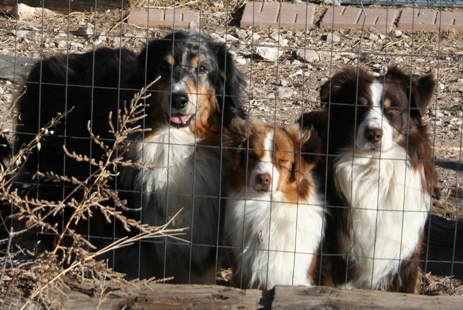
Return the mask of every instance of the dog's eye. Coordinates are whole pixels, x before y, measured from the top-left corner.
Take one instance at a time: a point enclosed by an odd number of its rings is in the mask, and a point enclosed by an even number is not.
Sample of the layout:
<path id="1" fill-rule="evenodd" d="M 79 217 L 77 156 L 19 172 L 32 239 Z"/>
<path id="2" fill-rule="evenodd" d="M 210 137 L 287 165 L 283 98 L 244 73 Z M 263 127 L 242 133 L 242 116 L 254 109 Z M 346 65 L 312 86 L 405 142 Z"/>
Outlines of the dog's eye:
<path id="1" fill-rule="evenodd" d="M 248 153 L 248 160 L 251 161 L 257 161 L 258 159 L 257 155 L 254 153 Z"/>
<path id="2" fill-rule="evenodd" d="M 368 100 L 366 98 L 362 97 L 361 96 L 358 100 L 359 105 L 362 106 L 367 106 L 368 104 Z"/>
<path id="3" fill-rule="evenodd" d="M 202 74 L 208 73 L 208 69 L 205 67 L 207 66 L 201 65 L 198 67 L 198 71 L 201 75 Z"/>
<path id="4" fill-rule="evenodd" d="M 387 112 L 388 114 L 393 116 L 394 115 L 398 114 L 399 112 L 399 110 L 398 109 L 390 108 L 386 110 L 386 114 Z"/>

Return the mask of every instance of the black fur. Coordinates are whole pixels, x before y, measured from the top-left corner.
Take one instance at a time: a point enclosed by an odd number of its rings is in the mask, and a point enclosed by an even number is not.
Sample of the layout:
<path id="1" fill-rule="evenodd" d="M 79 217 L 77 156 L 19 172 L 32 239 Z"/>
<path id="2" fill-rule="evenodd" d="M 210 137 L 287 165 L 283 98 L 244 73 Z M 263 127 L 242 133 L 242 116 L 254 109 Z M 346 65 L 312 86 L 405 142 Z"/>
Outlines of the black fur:
<path id="1" fill-rule="evenodd" d="M 32 69 L 26 81 L 27 91 L 18 104 L 18 116 L 16 130 L 15 152 L 32 141 L 40 130 L 53 118 L 62 113 L 70 112 L 59 124 L 51 129 L 54 133 L 45 136 L 41 143 L 40 151 L 36 147 L 29 156 L 16 180 L 17 186 L 21 188 L 24 195 L 52 200 L 60 200 L 74 188 L 69 184 L 60 184 L 48 182 L 32 177 L 37 171 L 48 172 L 75 177 L 81 180 L 89 176 L 95 168 L 86 162 L 78 162 L 66 156 L 63 150 L 64 145 L 69 151 L 88 156 L 98 160 L 104 155 L 103 151 L 90 137 L 86 124 L 90 121 L 92 132 L 111 145 L 114 138 L 109 131 L 108 116 L 111 111 L 115 122 L 118 109 L 122 109 L 124 102 L 129 102 L 140 89 L 160 76 L 160 80 L 147 91 L 155 95 L 158 86 L 171 79 L 177 80 L 183 72 L 181 66 L 166 65 L 167 54 L 179 60 L 184 54 L 201 55 L 205 58 L 208 71 L 208 84 L 213 85 L 219 108 L 212 121 L 219 132 L 235 118 L 244 118 L 246 114 L 242 106 L 242 89 L 245 81 L 225 46 L 197 33 L 183 32 L 175 32 L 162 38 L 152 41 L 138 54 L 124 48 L 120 49 L 102 48 L 82 54 L 62 54 L 40 60 Z M 76 228 L 78 232 L 98 236 L 104 235 L 113 237 L 113 225 L 107 225 L 103 217 L 99 217 L 97 210 L 89 225 L 85 222 Z M 143 127 L 155 125 L 149 119 L 159 104 L 153 96 L 147 99 L 146 117 L 137 124 Z M 120 191 L 129 190 L 133 188 L 124 188 L 122 184 L 132 184 L 125 179 L 124 183 L 117 184 Z M 128 139 L 138 140 L 143 139 L 142 133 Z M 50 248 L 52 242 L 44 243 Z M 80 194 L 74 195 L 77 200 Z"/>

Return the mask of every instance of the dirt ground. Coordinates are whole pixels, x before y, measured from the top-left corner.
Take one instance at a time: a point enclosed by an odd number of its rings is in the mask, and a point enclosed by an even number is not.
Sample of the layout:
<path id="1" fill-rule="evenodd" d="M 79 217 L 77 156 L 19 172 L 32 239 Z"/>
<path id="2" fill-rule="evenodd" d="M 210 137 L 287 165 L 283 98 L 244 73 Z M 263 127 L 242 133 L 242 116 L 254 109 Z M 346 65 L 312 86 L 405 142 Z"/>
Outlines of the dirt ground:
<path id="1" fill-rule="evenodd" d="M 396 64 L 416 75 L 435 71 L 438 86 L 432 104 L 429 108 L 426 117 L 433 139 L 434 153 L 438 182 L 435 186 L 433 214 L 451 220 L 463 218 L 462 188 L 460 184 L 462 176 L 463 68 L 463 41 L 460 34 L 451 32 L 432 33 L 426 32 L 400 32 L 382 33 L 374 29 L 354 30 L 337 30 L 332 33 L 315 27 L 307 30 L 267 29 L 257 27 L 239 28 L 238 22 L 244 1 L 203 2 L 198 0 L 186 3 L 181 7 L 201 10 L 201 24 L 193 27 L 211 36 L 214 40 L 226 42 L 247 79 L 248 108 L 251 115 L 264 119 L 268 122 L 287 123 L 292 122 L 304 112 L 319 107 L 319 87 L 339 69 L 347 65 L 361 66 L 375 73 L 382 73 L 389 64 Z M 102 46 L 129 48 L 133 50 L 140 50 L 148 39 L 160 37 L 172 30 L 164 28 L 144 28 L 126 23 L 126 11 L 110 10 L 102 12 L 77 12 L 66 15 L 56 14 L 28 20 L 18 20 L 4 12 L 0 16 L 0 55 L 12 55 L 37 59 L 58 53 L 71 53 L 89 51 Z M 21 86 L 6 80 L 0 80 L 0 104 L 1 130 L 11 131 L 16 99 L 20 96 Z M 450 278 L 427 275 L 425 281 L 429 287 L 458 287 L 461 283 Z M 317 5 L 315 20 L 320 20 L 328 6 Z M 297 55 L 300 49 L 313 50 L 312 56 L 305 59 Z M 445 295 L 462 294 L 461 290 L 442 289 L 437 292 Z M 171 7 L 171 1 L 156 1 L 157 7 Z M 277 59 L 263 57 L 266 51 L 276 52 Z M 141 1 L 132 1 L 133 5 L 140 5 Z M 454 257 L 457 261 L 463 258 Z"/>

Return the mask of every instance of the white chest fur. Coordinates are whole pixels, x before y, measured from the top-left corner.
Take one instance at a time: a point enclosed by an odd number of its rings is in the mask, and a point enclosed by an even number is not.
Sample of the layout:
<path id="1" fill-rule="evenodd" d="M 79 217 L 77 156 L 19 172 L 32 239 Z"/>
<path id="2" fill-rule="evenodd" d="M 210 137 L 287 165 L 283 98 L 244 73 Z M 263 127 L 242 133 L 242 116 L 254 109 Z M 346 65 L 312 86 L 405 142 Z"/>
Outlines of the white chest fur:
<path id="1" fill-rule="evenodd" d="M 425 193 L 422 187 L 423 169 L 412 169 L 408 163 L 406 151 L 396 145 L 389 151 L 380 155 L 360 154 L 352 155 L 352 151 L 345 151 L 335 164 L 336 182 L 338 189 L 351 207 L 352 228 L 350 241 L 345 240 L 343 252 L 351 254 L 356 262 L 355 271 L 352 282 L 346 286 L 379 289 L 386 287 L 385 276 L 398 272 L 401 260 L 409 258 L 416 248 L 431 205 L 430 194 Z"/>
<path id="2" fill-rule="evenodd" d="M 225 222 L 225 233 L 233 252 L 236 262 L 236 275 L 242 275 L 249 280 L 248 286 L 256 286 L 269 289 L 276 285 L 311 285 L 307 273 L 319 245 L 323 232 L 323 209 L 320 205 L 315 192 L 310 193 L 310 201 L 297 204 L 288 202 L 282 193 L 270 194 L 260 194 L 248 187 L 237 193 L 232 193 L 226 209 Z"/>
<path id="3" fill-rule="evenodd" d="M 136 171 L 134 187 L 141 193 L 143 216 L 143 222 L 152 225 L 161 225 L 172 218 L 177 212 L 181 210 L 180 214 L 172 221 L 171 228 L 189 228 L 183 238 L 195 243 L 216 245 L 219 198 L 221 162 L 219 155 L 211 155 L 215 152 L 219 152 L 218 148 L 205 152 L 199 152 L 196 145 L 200 141 L 187 129 L 176 129 L 168 127 L 135 146 L 131 154 L 132 159 L 155 167 L 151 169 L 144 169 Z"/>

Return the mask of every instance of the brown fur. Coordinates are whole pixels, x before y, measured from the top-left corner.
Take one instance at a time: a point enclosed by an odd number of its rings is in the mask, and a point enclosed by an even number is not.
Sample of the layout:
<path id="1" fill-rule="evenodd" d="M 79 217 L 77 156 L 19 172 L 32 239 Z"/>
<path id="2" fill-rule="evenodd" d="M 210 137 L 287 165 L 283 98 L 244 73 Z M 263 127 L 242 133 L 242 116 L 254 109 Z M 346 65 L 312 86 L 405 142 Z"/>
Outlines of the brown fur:
<path id="1" fill-rule="evenodd" d="M 324 159 L 317 167 L 322 178 L 327 178 L 321 182 L 326 185 L 327 200 L 332 207 L 328 219 L 324 249 L 328 263 L 325 270 L 324 281 L 325 285 L 332 285 L 341 286 L 349 281 L 355 272 L 355 261 L 346 261 L 344 254 L 339 252 L 345 242 L 351 243 L 352 220 L 350 214 L 349 207 L 336 189 L 335 182 L 336 175 L 333 170 L 333 163 L 339 151 L 346 147 L 353 147 L 355 128 L 362 118 L 364 113 L 363 106 L 371 106 L 369 85 L 375 80 L 382 82 L 386 90 L 383 103 L 385 116 L 401 134 L 393 138 L 398 139 L 398 144 L 408 151 L 410 166 L 417 168 L 421 165 L 424 169 L 424 178 L 422 178 L 422 191 L 430 196 L 432 184 L 436 182 L 436 176 L 432 163 L 432 148 L 426 125 L 422 118 L 432 97 L 435 86 L 433 73 L 418 76 L 404 73 L 397 66 L 391 66 L 384 76 L 375 77 L 361 68 L 347 68 L 337 73 L 321 87 L 320 95 L 324 108 L 304 114 L 299 120 L 299 124 L 304 127 L 313 126 L 322 138 L 323 142 L 323 149 L 327 154 Z M 419 262 L 422 245 L 421 240 L 412 256 L 401 264 L 399 274 L 390 276 L 389 284 L 386 290 L 413 293 L 417 292 L 419 268 Z"/>

